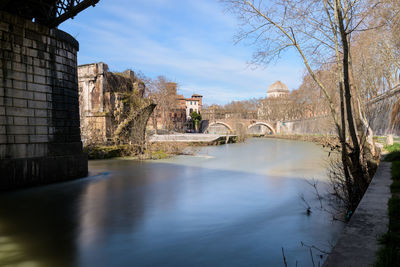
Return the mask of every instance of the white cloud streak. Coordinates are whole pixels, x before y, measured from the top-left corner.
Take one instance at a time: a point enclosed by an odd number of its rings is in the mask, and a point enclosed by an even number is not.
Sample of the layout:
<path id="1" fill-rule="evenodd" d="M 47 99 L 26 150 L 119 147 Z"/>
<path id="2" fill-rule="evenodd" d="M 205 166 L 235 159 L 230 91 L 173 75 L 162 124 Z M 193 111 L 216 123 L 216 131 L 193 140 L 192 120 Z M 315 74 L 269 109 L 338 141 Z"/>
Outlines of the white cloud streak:
<path id="1" fill-rule="evenodd" d="M 180 91 L 186 95 L 194 93 L 202 94 L 207 104 L 216 103 L 221 104 L 236 100 L 264 97 L 266 90 L 270 84 L 276 80 L 282 80 L 291 88 L 297 88 L 301 81 L 302 67 L 298 59 L 285 59 L 279 64 L 265 68 L 256 68 L 249 66 L 246 62 L 251 57 L 251 49 L 243 46 L 233 46 L 232 37 L 235 30 L 235 20 L 229 16 L 222 13 L 222 7 L 211 1 L 191 1 L 183 7 L 181 11 L 176 11 L 171 8 L 171 1 L 159 1 L 158 11 L 148 7 L 145 3 L 136 3 L 132 9 L 108 2 L 102 6 L 98 14 L 92 13 L 89 17 L 70 21 L 65 25 L 65 29 L 80 40 L 81 47 L 78 60 L 80 64 L 102 61 L 108 64 L 111 70 L 121 70 L 127 68 L 139 70 L 152 77 L 159 75 L 164 75 L 180 84 Z M 186 9 L 194 11 L 193 19 L 178 19 L 175 14 L 167 16 L 163 12 L 163 8 L 170 12 L 184 13 Z"/>

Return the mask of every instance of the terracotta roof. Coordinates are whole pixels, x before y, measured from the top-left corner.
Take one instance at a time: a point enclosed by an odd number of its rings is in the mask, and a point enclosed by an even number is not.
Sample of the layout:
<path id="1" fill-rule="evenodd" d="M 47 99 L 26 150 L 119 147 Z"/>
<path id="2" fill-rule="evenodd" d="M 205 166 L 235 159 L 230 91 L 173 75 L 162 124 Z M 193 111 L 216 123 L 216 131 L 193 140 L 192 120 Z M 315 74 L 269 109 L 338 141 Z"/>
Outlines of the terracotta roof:
<path id="1" fill-rule="evenodd" d="M 271 85 L 270 86 L 267 91 L 267 93 L 276 92 L 285 92 L 289 93 L 289 89 L 288 88 L 285 84 L 280 81 L 277 81 Z"/>

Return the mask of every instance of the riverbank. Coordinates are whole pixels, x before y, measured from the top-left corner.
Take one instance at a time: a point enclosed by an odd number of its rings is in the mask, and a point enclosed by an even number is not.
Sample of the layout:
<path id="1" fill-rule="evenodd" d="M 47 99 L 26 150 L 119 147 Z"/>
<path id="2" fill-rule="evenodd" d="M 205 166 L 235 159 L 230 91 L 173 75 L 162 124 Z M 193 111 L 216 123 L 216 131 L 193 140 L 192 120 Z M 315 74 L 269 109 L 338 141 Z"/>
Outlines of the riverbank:
<path id="1" fill-rule="evenodd" d="M 135 145 L 113 145 L 107 146 L 93 145 L 84 147 L 84 152 L 87 153 L 89 160 L 100 159 L 108 159 L 122 157 L 128 157 L 140 160 L 163 159 L 173 156 L 178 155 L 190 155 L 194 153 L 195 149 L 193 149 L 191 144 L 187 143 L 178 143 L 171 142 L 167 143 L 149 143 L 144 150 L 142 154 Z"/>
<path id="2" fill-rule="evenodd" d="M 196 147 L 211 146 L 220 145 L 230 143 L 236 143 L 238 139 L 236 135 L 224 135 L 202 134 L 175 134 L 173 135 L 155 135 L 151 136 L 143 152 L 134 145 L 91 145 L 84 147 L 84 152 L 88 154 L 88 159 L 92 160 L 95 159 L 107 159 L 119 157 L 131 157 L 140 160 L 163 159 L 177 155 L 193 155 L 196 151 Z"/>
<path id="3" fill-rule="evenodd" d="M 291 135 L 287 134 L 283 135 L 278 135 L 274 134 L 276 135 L 266 135 L 263 137 L 268 138 L 275 138 L 280 139 L 293 140 L 311 142 L 321 145 L 325 147 L 335 147 L 340 145 L 339 140 L 336 136 L 332 135 L 303 135 L 295 134 Z"/>

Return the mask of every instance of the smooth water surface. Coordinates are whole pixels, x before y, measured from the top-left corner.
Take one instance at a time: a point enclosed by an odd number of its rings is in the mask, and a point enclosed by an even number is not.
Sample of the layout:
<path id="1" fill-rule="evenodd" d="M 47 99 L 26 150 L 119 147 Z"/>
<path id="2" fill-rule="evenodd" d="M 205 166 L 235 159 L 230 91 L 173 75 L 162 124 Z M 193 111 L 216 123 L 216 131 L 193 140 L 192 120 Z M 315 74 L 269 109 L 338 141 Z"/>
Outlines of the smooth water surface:
<path id="1" fill-rule="evenodd" d="M 335 242 L 343 226 L 337 222 L 333 222 L 329 214 L 314 209 L 310 216 L 306 215 L 304 203 L 299 199 L 302 194 L 312 206 L 319 206 L 316 197 L 304 178 L 319 179 L 322 191 L 326 179 L 324 163 L 328 154 L 312 143 L 272 139 L 250 139 L 245 143 L 201 148 L 195 156 L 180 156 L 164 160 L 142 162 L 124 159 L 89 161 L 90 177 L 75 181 L 1 194 L 0 199 L 0 266 L 92 266 L 283 266 L 282 251 L 283 247 L 289 266 L 311 266 L 311 260 L 308 248 L 301 246 L 301 241 L 328 250 Z"/>

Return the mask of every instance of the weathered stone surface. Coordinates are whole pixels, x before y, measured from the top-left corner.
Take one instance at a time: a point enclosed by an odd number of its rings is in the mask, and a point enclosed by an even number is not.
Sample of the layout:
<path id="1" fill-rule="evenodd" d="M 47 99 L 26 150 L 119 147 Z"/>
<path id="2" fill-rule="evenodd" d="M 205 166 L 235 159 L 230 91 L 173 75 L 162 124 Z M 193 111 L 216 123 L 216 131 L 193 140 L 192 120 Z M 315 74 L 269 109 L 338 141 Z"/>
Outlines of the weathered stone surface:
<path id="1" fill-rule="evenodd" d="M 362 266 L 373 266 L 376 259 L 376 254 L 379 248 L 378 238 L 387 232 L 389 220 L 387 206 L 388 201 L 391 195 L 390 191 L 391 177 L 391 163 L 382 161 L 364 196 L 347 226 L 345 228 L 338 241 L 323 266 L 326 267 L 332 267 L 341 266 L 345 267 Z"/>
<path id="2" fill-rule="evenodd" d="M 385 135 L 389 134 L 400 135 L 400 127 L 393 128 L 390 124 L 390 119 L 392 110 L 395 102 L 399 100 L 400 96 L 400 85 L 386 93 L 369 101 L 367 107 L 367 116 L 369 120 L 370 125 L 372 129 L 376 135 Z"/>
<path id="3" fill-rule="evenodd" d="M 90 64 L 82 65 L 78 67 L 80 113 L 82 136 L 83 141 L 87 143 L 106 143 L 112 140 L 121 123 L 131 130 L 135 126 L 135 136 L 126 141 L 133 143 L 143 142 L 144 138 L 145 127 L 154 107 L 149 101 L 143 100 L 145 85 L 140 79 L 136 77 L 133 71 L 128 70 L 123 73 L 113 73 L 108 71 L 108 66 L 102 62 Z M 137 103 L 135 107 L 131 109 L 129 101 L 133 101 L 129 97 L 135 97 Z M 126 119 L 132 111 L 131 122 L 127 123 Z M 76 92 L 71 92 L 71 98 Z M 134 126 L 132 121 L 136 121 L 136 125 Z"/>
<path id="4" fill-rule="evenodd" d="M 0 12 L 0 130 L 0 191 L 19 187 L 65 180 L 75 178 L 87 176 L 87 158 L 82 153 L 82 144 L 80 140 L 77 73 L 77 59 L 76 55 L 79 48 L 78 42 L 68 34 L 56 29 L 51 30 L 32 22 L 4 12 Z"/>

